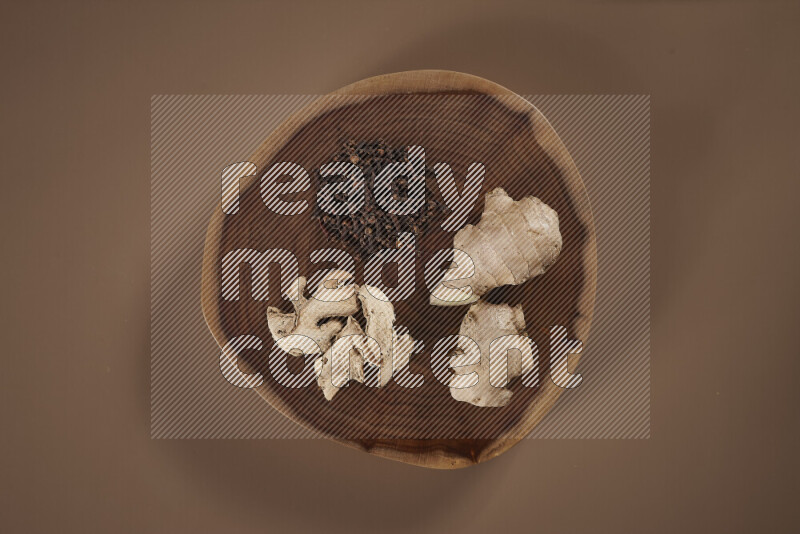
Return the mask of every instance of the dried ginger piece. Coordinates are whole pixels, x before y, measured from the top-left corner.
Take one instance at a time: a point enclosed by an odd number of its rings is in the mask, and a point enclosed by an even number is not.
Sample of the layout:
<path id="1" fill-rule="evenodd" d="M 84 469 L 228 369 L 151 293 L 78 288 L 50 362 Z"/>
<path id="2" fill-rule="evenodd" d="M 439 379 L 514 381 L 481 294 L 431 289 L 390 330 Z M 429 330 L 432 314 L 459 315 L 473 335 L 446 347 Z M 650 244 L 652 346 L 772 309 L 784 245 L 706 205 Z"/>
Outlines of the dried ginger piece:
<path id="1" fill-rule="evenodd" d="M 348 317 L 346 324 L 331 347 L 323 356 L 314 360 L 314 367 L 317 377 L 317 382 L 326 399 L 330 401 L 340 388 L 345 386 L 349 380 L 354 380 L 363 384 L 365 378 L 363 369 L 365 352 L 369 350 L 362 328 L 354 318 Z M 348 371 L 345 377 L 342 369 L 337 368 L 334 374 L 333 362 L 334 358 L 333 354 L 334 350 L 344 350 L 349 363 L 344 369 Z M 336 342 L 344 344 L 340 347 Z"/>
<path id="2" fill-rule="evenodd" d="M 376 340 L 381 350 L 377 355 L 374 351 L 365 356 L 367 362 L 380 368 L 380 386 L 386 385 L 391 379 L 395 365 L 386 365 L 392 362 L 396 336 L 394 328 L 395 316 L 393 305 L 382 291 L 376 287 L 364 285 L 358 290 L 358 296 L 366 323 L 365 334 Z"/>
<path id="3" fill-rule="evenodd" d="M 345 326 L 345 318 L 356 313 L 359 309 L 355 285 L 346 283 L 353 278 L 348 272 L 336 270 L 327 273 L 310 298 L 305 297 L 306 277 L 299 277 L 290 287 L 297 287 L 298 293 L 292 301 L 295 312 L 285 313 L 274 307 L 268 307 L 267 312 L 268 327 L 273 338 L 280 348 L 293 355 L 324 353 L 330 348 L 334 338 Z M 315 342 L 303 344 L 302 350 L 297 347 L 298 342 L 290 343 L 281 340 L 290 335 L 300 335 L 311 339 Z M 349 293 L 349 297 L 343 298 Z"/>
<path id="4" fill-rule="evenodd" d="M 395 370 L 407 365 L 413 350 L 415 340 L 408 334 L 398 334 L 394 326 L 395 316 L 393 305 L 379 288 L 364 285 L 360 287 L 352 283 L 352 275 L 344 271 L 336 270 L 326 274 L 310 299 L 303 296 L 307 280 L 301 276 L 297 281 L 299 293 L 293 301 L 295 313 L 283 313 L 273 306 L 267 309 L 268 325 L 273 338 L 280 348 L 296 356 L 304 354 L 322 354 L 314 363 L 318 383 L 327 400 L 331 400 L 338 390 L 347 383 L 343 376 L 334 376 L 333 359 L 333 350 L 339 340 L 347 340 L 350 360 L 349 378 L 364 383 L 364 364 L 379 368 L 379 386 L 385 386 L 391 379 Z M 316 344 L 292 342 L 283 339 L 290 335 L 301 335 L 310 338 Z M 365 319 L 364 330 L 353 317 L 360 309 Z"/>

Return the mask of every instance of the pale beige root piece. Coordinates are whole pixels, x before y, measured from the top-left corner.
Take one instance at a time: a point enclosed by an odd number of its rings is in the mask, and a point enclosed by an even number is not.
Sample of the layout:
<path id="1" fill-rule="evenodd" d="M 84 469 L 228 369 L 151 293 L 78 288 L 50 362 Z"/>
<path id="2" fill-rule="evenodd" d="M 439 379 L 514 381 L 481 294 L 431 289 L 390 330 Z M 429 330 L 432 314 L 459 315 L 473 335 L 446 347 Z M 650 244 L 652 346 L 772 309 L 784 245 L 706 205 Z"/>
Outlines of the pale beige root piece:
<path id="1" fill-rule="evenodd" d="M 267 309 L 268 326 L 273 338 L 280 348 L 296 357 L 305 354 L 322 354 L 314 363 L 319 386 L 327 400 L 331 400 L 341 386 L 336 387 L 340 380 L 333 381 L 332 349 L 335 342 L 350 337 L 350 379 L 364 383 L 364 363 L 379 368 L 379 385 L 384 386 L 391 380 L 394 370 L 407 366 L 414 347 L 414 339 L 408 334 L 399 334 L 394 328 L 395 316 L 393 305 L 380 289 L 370 286 L 358 286 L 352 283 L 352 275 L 344 271 L 333 271 L 327 273 L 310 298 L 305 298 L 306 279 L 300 276 L 292 285 L 297 291 L 292 301 L 295 311 L 291 313 L 283 313 L 273 306 Z M 291 342 L 284 339 L 290 335 L 305 336 L 315 342 L 300 345 L 297 340 Z M 361 308 L 366 326 L 363 330 L 353 316 Z"/>
<path id="2" fill-rule="evenodd" d="M 348 317 L 347 323 L 341 332 L 337 334 L 331 346 L 325 354 L 315 360 L 314 365 L 318 386 L 329 402 L 348 381 L 353 380 L 360 383 L 365 383 L 364 368 L 367 354 L 379 354 L 376 341 L 366 336 L 358 322 L 353 317 Z M 407 366 L 414 348 L 414 339 L 408 334 L 395 331 L 392 347 L 392 357 L 394 371 Z M 334 378 L 334 371 L 333 364 L 334 358 L 342 358 L 340 354 L 333 355 L 338 351 L 347 351 L 349 367 L 349 377 L 344 377 L 344 368 L 338 368 L 341 375 Z M 381 367 L 381 386 L 385 385 L 384 378 L 384 367 Z M 341 347 L 339 343 L 347 343 Z"/>
<path id="3" fill-rule="evenodd" d="M 356 287 L 356 292 L 367 327 L 365 332 L 352 316 L 347 318 L 347 323 L 343 330 L 336 334 L 330 348 L 314 364 L 318 379 L 318 384 L 326 399 L 330 400 L 346 382 L 343 376 L 334 378 L 333 360 L 335 351 L 348 350 L 350 379 L 364 384 L 364 365 L 370 365 L 379 368 L 379 386 L 384 386 L 391 380 L 394 371 L 408 365 L 414 346 L 414 339 L 407 333 L 399 333 L 394 326 L 395 317 L 393 305 L 379 289 L 371 286 Z M 338 343 L 349 343 L 343 346 Z"/>
<path id="4" fill-rule="evenodd" d="M 482 407 L 499 407 L 507 405 L 512 396 L 512 392 L 506 388 L 493 386 L 490 380 L 490 346 L 493 341 L 505 335 L 525 335 L 525 321 L 521 305 L 514 307 L 505 304 L 495 305 L 479 300 L 471 306 L 462 322 L 459 334 L 474 341 L 480 351 L 480 362 L 476 364 L 462 365 L 478 358 L 473 345 L 460 338 L 450 362 L 455 372 L 450 381 L 450 392 L 454 399 Z M 520 350 L 510 350 L 507 354 L 507 377 L 508 382 L 533 368 L 533 357 L 530 351 L 524 356 Z M 468 387 L 453 387 L 467 385 L 470 380 L 469 373 L 477 373 L 477 383 Z"/>
<path id="5" fill-rule="evenodd" d="M 364 354 L 369 348 L 364 337 L 364 331 L 355 319 L 348 317 L 346 325 L 337 336 L 331 347 L 327 350 L 323 356 L 316 359 L 314 365 L 318 385 L 329 402 L 333 397 L 350 379 L 363 383 L 364 379 L 363 367 L 364 363 Z M 346 350 L 349 361 L 349 378 L 342 376 L 337 376 L 335 380 L 333 374 L 333 350 Z M 346 343 L 341 348 L 337 343 Z"/>
<path id="6" fill-rule="evenodd" d="M 478 225 L 468 225 L 458 231 L 454 237 L 453 248 L 464 252 L 471 258 L 474 265 L 474 276 L 454 280 L 453 270 L 448 272 L 440 283 L 446 289 L 459 289 L 471 287 L 473 296 L 459 301 L 438 299 L 433 293 L 442 294 L 441 288 L 433 291 L 430 300 L 431 304 L 442 306 L 460 305 L 473 303 L 490 290 L 505 285 L 517 285 L 541 274 L 556 261 L 562 246 L 562 240 L 557 213 L 539 199 L 531 196 L 515 201 L 500 187 L 486 194 L 484 212 Z"/>
<path id="7" fill-rule="evenodd" d="M 358 312 L 358 301 L 356 295 L 357 286 L 345 283 L 353 278 L 344 271 L 331 271 L 319 284 L 310 298 L 305 297 L 306 278 L 300 276 L 292 285 L 298 292 L 292 302 L 295 312 L 283 313 L 278 309 L 270 306 L 267 310 L 268 327 L 273 338 L 280 348 L 293 355 L 324 353 L 329 349 L 334 338 L 345 326 L 345 318 Z M 316 345 L 310 343 L 304 344 L 300 350 L 297 342 L 287 342 L 282 339 L 290 335 L 300 335 L 312 339 Z"/>
<path id="8" fill-rule="evenodd" d="M 405 359 L 406 365 L 410 356 L 409 342 L 413 348 L 413 340 L 410 336 L 398 338 L 394 328 L 395 316 L 393 305 L 381 290 L 372 286 L 363 285 L 358 292 L 358 297 L 366 323 L 365 331 L 366 335 L 376 340 L 380 348 L 380 353 L 369 351 L 364 355 L 366 362 L 380 368 L 380 386 L 386 385 L 391 379 L 395 368 L 399 368 L 398 363 Z M 396 346 L 402 349 L 398 351 L 396 363 L 393 355 Z"/>

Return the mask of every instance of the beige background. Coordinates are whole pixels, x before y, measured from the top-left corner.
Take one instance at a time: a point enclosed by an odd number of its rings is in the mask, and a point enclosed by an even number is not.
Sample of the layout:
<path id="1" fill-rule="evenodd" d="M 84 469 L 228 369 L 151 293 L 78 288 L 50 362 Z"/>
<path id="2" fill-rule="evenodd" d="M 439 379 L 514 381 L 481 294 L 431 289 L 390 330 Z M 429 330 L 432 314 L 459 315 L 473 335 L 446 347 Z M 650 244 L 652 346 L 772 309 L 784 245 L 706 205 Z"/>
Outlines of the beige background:
<path id="1" fill-rule="evenodd" d="M 797 243 L 798 28 L 800 4 L 773 2 L 586 2 L 552 5 L 500 2 L 284 2 L 179 2 L 31 2 L 0 7 L 2 76 L 3 276 L 2 334 L 6 367 L 0 375 L 0 481 L 0 529 L 9 532 L 243 532 L 366 531 L 711 532 L 794 531 L 797 519 L 798 392 L 795 388 L 800 258 Z M 323 93 L 369 75 L 416 68 L 444 68 L 474 73 L 525 93 L 650 93 L 652 97 L 652 439 L 627 441 L 529 440 L 487 464 L 456 472 L 428 471 L 382 460 L 323 441 L 152 441 L 148 432 L 149 300 L 149 104 L 153 93 Z"/>

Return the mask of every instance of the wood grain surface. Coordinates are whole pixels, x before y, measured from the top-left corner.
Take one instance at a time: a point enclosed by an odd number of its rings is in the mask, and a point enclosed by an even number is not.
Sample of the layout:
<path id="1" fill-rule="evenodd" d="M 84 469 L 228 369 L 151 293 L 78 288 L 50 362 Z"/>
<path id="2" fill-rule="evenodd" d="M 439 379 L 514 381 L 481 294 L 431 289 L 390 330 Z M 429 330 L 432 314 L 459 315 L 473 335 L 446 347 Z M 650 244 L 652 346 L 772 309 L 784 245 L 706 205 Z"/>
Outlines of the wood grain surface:
<path id="1" fill-rule="evenodd" d="M 563 392 L 548 378 L 548 334 L 550 326 L 564 325 L 573 339 L 587 340 L 596 292 L 596 243 L 590 205 L 575 165 L 545 117 L 527 101 L 495 83 L 473 76 L 449 71 L 411 71 L 368 78 L 323 97 L 291 116 L 261 144 L 250 160 L 258 166 L 259 176 L 241 181 L 240 213 L 226 217 L 218 207 L 209 222 L 202 272 L 202 307 L 208 326 L 221 347 L 232 337 L 244 334 L 259 335 L 266 350 L 241 355 L 240 369 L 261 372 L 267 380 L 256 392 L 287 417 L 334 440 L 386 458 L 432 468 L 460 468 L 488 460 L 508 450 L 538 424 Z M 479 408 L 452 400 L 448 388 L 437 382 L 430 370 L 430 352 L 436 340 L 457 332 L 467 307 L 433 308 L 428 303 L 428 292 L 422 283 L 424 262 L 438 249 L 452 246 L 452 233 L 433 230 L 418 240 L 417 289 L 409 299 L 395 303 L 398 323 L 407 326 L 414 338 L 424 340 L 425 350 L 411 360 L 410 371 L 424 375 L 425 385 L 412 390 L 392 384 L 377 390 L 353 383 L 328 403 L 316 388 L 287 389 L 270 378 L 265 358 L 272 343 L 265 317 L 267 306 L 288 307 L 275 289 L 266 302 L 249 299 L 249 281 L 242 277 L 243 299 L 225 302 L 220 295 L 220 261 L 225 252 L 238 248 L 285 248 L 298 256 L 301 274 L 306 276 L 321 266 L 309 263 L 308 252 L 331 246 L 308 212 L 289 217 L 272 214 L 261 201 L 257 178 L 274 162 L 292 160 L 311 172 L 330 160 L 346 139 L 365 140 L 383 138 L 390 146 L 421 145 L 426 149 L 427 165 L 440 161 L 450 163 L 457 178 L 463 177 L 469 164 L 479 160 L 487 169 L 483 190 L 467 222 L 476 223 L 483 210 L 483 194 L 501 186 L 515 199 L 534 194 L 557 211 L 564 243 L 559 261 L 545 274 L 519 286 L 500 287 L 484 297 L 492 302 L 522 303 L 529 335 L 539 346 L 540 382 L 537 388 L 526 388 L 512 381 L 513 401 L 505 408 Z M 357 283 L 363 282 L 363 265 L 357 261 Z M 305 197 L 313 204 L 314 190 Z"/>

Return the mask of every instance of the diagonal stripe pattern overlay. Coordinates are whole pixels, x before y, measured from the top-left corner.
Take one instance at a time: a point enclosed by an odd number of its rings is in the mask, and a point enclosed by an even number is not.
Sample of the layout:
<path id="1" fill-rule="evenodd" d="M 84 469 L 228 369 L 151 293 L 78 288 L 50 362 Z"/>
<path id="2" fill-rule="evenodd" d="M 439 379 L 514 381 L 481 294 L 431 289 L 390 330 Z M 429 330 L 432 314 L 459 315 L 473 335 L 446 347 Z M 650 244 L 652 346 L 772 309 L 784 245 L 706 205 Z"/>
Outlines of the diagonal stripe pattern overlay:
<path id="1" fill-rule="evenodd" d="M 228 382 L 222 373 L 235 371 L 229 358 L 220 369 L 220 349 L 209 332 L 200 308 L 200 273 L 209 216 L 220 201 L 232 213 L 240 209 L 234 182 L 253 170 L 246 163 L 263 140 L 288 117 L 320 97 L 313 95 L 157 95 L 151 99 L 151 437 L 156 438 L 317 438 L 326 436 L 290 421 L 251 390 Z M 525 97 L 543 113 L 560 137 L 579 169 L 591 204 L 597 240 L 597 291 L 590 338 L 582 341 L 579 387 L 564 390 L 556 404 L 527 437 L 536 438 L 648 438 L 650 434 L 650 98 L 643 95 L 533 95 Z M 406 436 L 348 436 L 371 438 L 492 438 L 489 424 L 468 436 L 447 433 Z M 431 406 L 455 420 L 465 417 L 471 407 L 446 396 L 441 405 Z M 334 400 L 346 407 L 348 390 L 343 389 Z M 282 289 L 276 277 L 268 289 L 277 294 Z M 419 357 L 429 358 L 433 347 L 428 344 Z M 545 368 L 537 380 L 551 380 Z M 539 350 L 539 360 L 547 360 L 547 351 Z M 465 171 L 453 168 L 457 181 Z M 270 349 L 273 341 L 264 338 L 265 349 Z M 551 298 L 544 289 L 538 298 Z M 458 202 L 457 192 L 447 191 Z"/>

